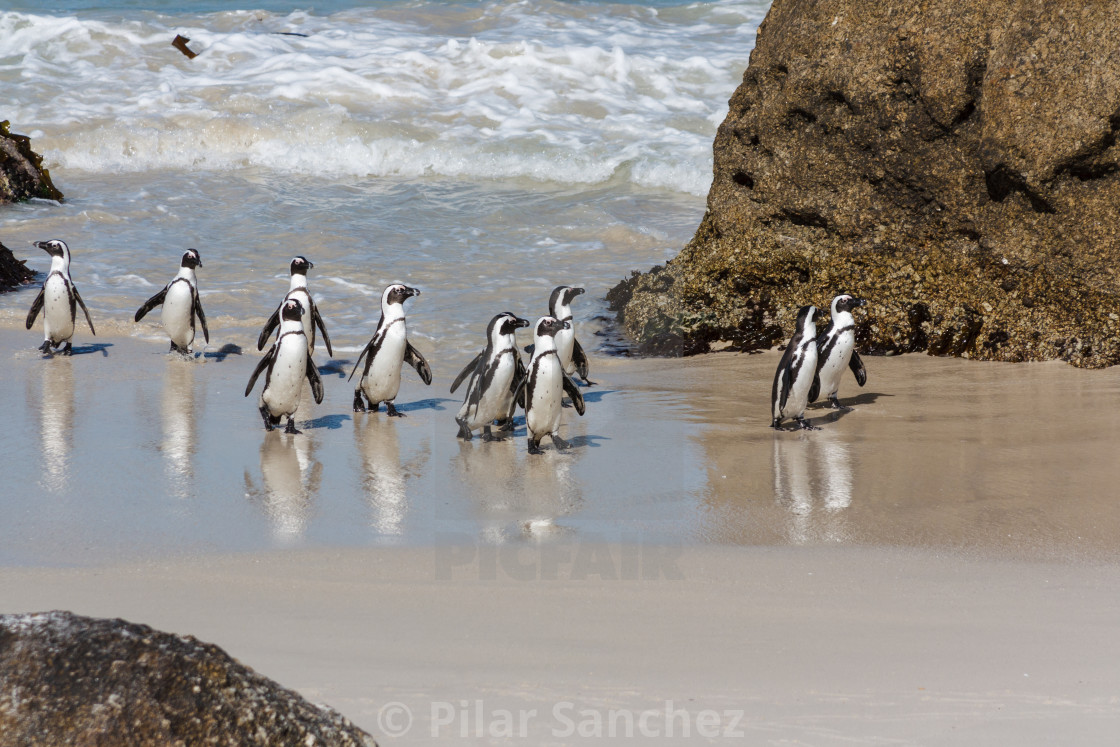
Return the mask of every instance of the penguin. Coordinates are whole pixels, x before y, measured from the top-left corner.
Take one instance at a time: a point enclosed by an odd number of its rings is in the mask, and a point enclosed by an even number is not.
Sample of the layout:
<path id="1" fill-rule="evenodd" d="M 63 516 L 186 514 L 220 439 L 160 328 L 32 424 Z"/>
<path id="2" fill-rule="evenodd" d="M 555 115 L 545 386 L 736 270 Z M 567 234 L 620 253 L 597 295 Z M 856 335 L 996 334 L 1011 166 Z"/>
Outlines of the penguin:
<path id="1" fill-rule="evenodd" d="M 92 334 L 96 335 L 88 310 L 70 276 L 70 251 L 64 240 L 53 240 L 34 242 L 35 246 L 47 252 L 51 257 L 51 267 L 40 292 L 33 302 L 26 320 L 26 329 L 31 329 L 40 311 L 44 310 L 44 343 L 38 348 L 44 355 L 64 344 L 61 355 L 72 355 L 72 339 L 75 330 L 76 304 L 81 306 Z"/>
<path id="2" fill-rule="evenodd" d="M 807 430 L 818 429 L 803 419 L 804 410 L 811 399 L 811 393 L 820 387 L 817 375 L 816 316 L 818 311 L 815 306 L 808 305 L 800 308 L 798 312 L 795 332 L 783 355 L 776 372 L 772 390 L 772 427 L 780 430 L 783 418 L 792 417 L 799 428 Z"/>
<path id="3" fill-rule="evenodd" d="M 851 310 L 866 305 L 866 300 L 842 293 L 834 298 L 831 305 L 831 318 L 828 327 L 816 340 L 817 352 L 817 374 L 820 386 L 820 391 L 811 392 L 809 402 L 815 402 L 819 393 L 827 395 L 832 408 L 846 411 L 852 409 L 838 403 L 837 394 L 843 369 L 847 367 L 851 369 L 859 386 L 863 387 L 866 382 L 866 371 L 859 355 L 855 350 L 855 326 Z"/>
<path id="4" fill-rule="evenodd" d="M 453 382 L 450 390 L 452 394 L 469 375 L 465 400 L 456 417 L 459 428 L 458 437 L 470 441 L 473 429 L 483 427 L 483 440 L 492 441 L 491 423 L 496 420 L 508 422 L 512 419 L 515 390 L 527 371 L 516 347 L 515 333 L 517 329 L 529 326 L 530 322 L 509 312 L 502 312 L 493 317 L 487 328 L 487 346 L 462 371 Z"/>
<path id="5" fill-rule="evenodd" d="M 314 353 L 316 337 L 315 329 L 316 325 L 321 332 L 329 356 L 334 357 L 330 339 L 319 311 L 307 288 L 307 271 L 315 266 L 302 255 L 292 258 L 290 265 L 290 285 L 284 301 L 294 298 L 300 301 L 305 310 L 305 315 L 302 323 L 307 340 L 309 355 Z M 258 350 L 262 350 L 270 336 L 280 323 L 280 317 L 283 301 L 277 309 L 267 321 L 258 338 Z"/>
<path id="6" fill-rule="evenodd" d="M 557 434 L 560 423 L 562 408 L 562 398 L 565 393 L 570 397 L 578 414 L 582 416 L 585 411 L 584 400 L 575 382 L 564 372 L 556 346 L 555 337 L 561 330 L 570 328 L 570 323 L 546 315 L 539 319 L 535 328 L 534 351 L 527 373 L 519 385 L 515 398 L 525 411 L 529 454 L 543 453 L 538 445 L 545 435 L 549 435 L 557 449 L 566 449 L 570 445 Z"/>
<path id="7" fill-rule="evenodd" d="M 294 423 L 294 414 L 299 405 L 304 377 L 308 380 L 316 404 L 322 403 L 324 393 L 323 383 L 309 353 L 302 322 L 305 311 L 298 299 L 287 299 L 281 308 L 281 323 L 279 337 L 254 370 L 245 389 L 245 396 L 249 395 L 261 373 L 267 371 L 259 402 L 259 409 L 267 431 L 271 431 L 279 423 L 282 416 L 288 417 L 285 433 L 300 434 Z"/>
<path id="8" fill-rule="evenodd" d="M 385 402 L 388 415 L 394 417 L 405 417 L 392 403 L 399 391 L 402 364 L 406 362 L 414 367 L 426 385 L 431 385 L 432 373 L 429 365 L 423 356 L 407 339 L 403 302 L 411 297 L 420 295 L 420 290 L 400 284 L 392 284 L 384 290 L 381 303 L 382 314 L 374 335 L 361 352 L 350 375 L 351 380 L 365 358 L 363 374 L 355 391 L 352 409 L 356 412 L 365 412 L 367 408 L 361 399 L 364 393 L 370 411 L 377 412 L 380 402 Z"/>
<path id="9" fill-rule="evenodd" d="M 198 251 L 192 248 L 185 251 L 182 256 L 180 268 L 176 277 L 159 292 L 146 301 L 137 311 L 133 321 L 138 322 L 156 306 L 163 304 L 161 319 L 164 328 L 171 340 L 170 352 L 176 352 L 188 357 L 191 353 L 191 347 L 196 335 L 196 316 L 201 324 L 205 341 L 209 342 L 207 323 L 202 309 L 194 269 L 203 266 Z"/>
<path id="10" fill-rule="evenodd" d="M 588 359 L 575 335 L 573 317 L 570 305 L 575 297 L 584 293 L 585 289 L 580 287 L 558 286 L 551 293 L 549 303 L 549 315 L 563 322 L 568 322 L 570 326 L 559 331 L 555 336 L 556 349 L 562 363 L 565 374 L 570 377 L 578 374 L 587 386 L 595 384 L 588 379 L 589 367 Z"/>

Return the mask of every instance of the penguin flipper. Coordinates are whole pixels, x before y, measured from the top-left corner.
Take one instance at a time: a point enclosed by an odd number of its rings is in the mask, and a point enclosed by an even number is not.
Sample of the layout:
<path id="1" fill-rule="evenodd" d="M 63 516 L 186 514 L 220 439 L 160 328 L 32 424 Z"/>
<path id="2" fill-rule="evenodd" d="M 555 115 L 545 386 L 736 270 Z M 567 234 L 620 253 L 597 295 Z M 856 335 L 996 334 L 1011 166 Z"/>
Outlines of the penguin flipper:
<path id="1" fill-rule="evenodd" d="M 192 292 L 193 300 L 192 307 L 200 322 L 202 327 L 205 342 L 209 344 L 209 337 L 206 319 L 200 301 L 200 297 L 197 291 L 197 289 L 192 286 Z"/>
<path id="2" fill-rule="evenodd" d="M 267 321 L 258 338 L 257 344 L 258 350 L 262 350 L 265 344 L 272 333 L 280 323 L 280 316 L 281 306 L 277 308 Z"/>
<path id="3" fill-rule="evenodd" d="M 779 411 L 784 411 L 791 388 L 791 375 L 789 367 L 785 366 L 780 375 Z"/>
<path id="4" fill-rule="evenodd" d="M 513 388 L 513 400 L 508 418 L 512 419 L 516 406 L 520 406 L 523 410 L 527 410 L 527 403 L 526 399 L 527 385 L 529 377 L 523 375 Z"/>
<path id="5" fill-rule="evenodd" d="M 432 380 L 432 373 L 429 364 L 423 356 L 411 343 L 406 341 L 406 348 L 404 357 L 404 361 L 413 367 L 418 373 L 426 385 L 430 385 Z"/>
<path id="6" fill-rule="evenodd" d="M 147 300 L 136 312 L 134 318 L 134 322 L 138 322 L 150 311 L 154 308 L 164 303 L 165 297 L 169 286 L 165 286 L 162 290 Z"/>
<path id="7" fill-rule="evenodd" d="M 39 313 L 43 309 L 45 298 L 45 288 L 44 286 L 34 300 L 29 311 L 26 321 L 26 328 L 31 329 Z"/>
<path id="8" fill-rule="evenodd" d="M 523 381 L 527 381 L 528 373 L 524 363 L 519 354 L 515 353 L 515 371 L 514 376 L 511 380 L 510 390 L 515 396 Z"/>
<path id="9" fill-rule="evenodd" d="M 808 393 L 807 403 L 813 403 L 818 399 L 820 391 L 820 384 L 819 373 L 814 375 L 813 382 Z"/>
<path id="10" fill-rule="evenodd" d="M 324 386 L 320 375 L 310 355 L 308 355 L 306 365 L 306 376 L 310 385 L 316 404 L 321 404 L 324 397 Z"/>
<path id="11" fill-rule="evenodd" d="M 362 364 L 363 357 L 367 359 L 363 375 L 367 374 L 372 358 L 370 352 L 374 345 L 376 338 L 376 334 L 366 345 L 359 354 L 348 380 L 352 380 L 354 374 Z"/>
<path id="12" fill-rule="evenodd" d="M 313 326 L 317 326 L 321 333 L 329 356 L 333 358 L 333 352 L 330 339 L 317 306 L 311 301 L 312 310 L 311 308 Z"/>
<path id="13" fill-rule="evenodd" d="M 563 374 L 563 391 L 570 397 L 577 412 L 581 417 L 585 412 L 585 403 L 577 385 L 567 374 Z"/>
<path id="14" fill-rule="evenodd" d="M 483 350 L 472 359 L 457 376 L 453 382 L 450 389 L 450 393 L 454 393 L 466 378 L 475 371 L 485 355 L 485 350 Z"/>
<path id="15" fill-rule="evenodd" d="M 573 351 L 572 360 L 576 367 L 576 372 L 584 381 L 588 381 L 589 367 L 589 361 L 578 340 L 573 338 Z"/>
<path id="16" fill-rule="evenodd" d="M 849 363 L 849 367 L 855 376 L 857 383 L 861 388 L 865 385 L 867 378 L 866 370 L 862 361 L 857 352 L 853 350 Z"/>
<path id="17" fill-rule="evenodd" d="M 75 285 L 71 284 L 71 288 L 73 293 L 73 296 L 84 312 L 85 317 L 93 335 L 97 335 L 88 310 Z"/>
<path id="18" fill-rule="evenodd" d="M 269 352 L 264 355 L 256 367 L 251 376 L 245 390 L 244 396 L 248 396 L 252 390 L 260 374 L 271 365 L 277 353 L 278 345 L 273 345 Z"/>

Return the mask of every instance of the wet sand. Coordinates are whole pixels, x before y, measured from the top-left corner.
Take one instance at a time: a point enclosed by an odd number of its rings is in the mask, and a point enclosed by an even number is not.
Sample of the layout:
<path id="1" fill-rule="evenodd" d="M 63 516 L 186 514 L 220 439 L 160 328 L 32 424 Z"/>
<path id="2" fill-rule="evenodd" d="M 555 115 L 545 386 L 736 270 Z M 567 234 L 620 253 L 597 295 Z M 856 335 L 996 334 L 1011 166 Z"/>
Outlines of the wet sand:
<path id="1" fill-rule="evenodd" d="M 455 399 L 444 391 L 462 362 L 426 352 L 437 374 L 430 390 L 406 372 L 399 420 L 349 413 L 348 367 L 326 368 L 327 400 L 300 416 L 301 437 L 263 433 L 253 398 L 241 397 L 256 354 L 219 353 L 186 363 L 164 356 L 165 344 L 125 337 L 81 341 L 73 359 L 39 360 L 32 333 L 0 329 L 0 355 L 5 359 L 6 489 L 0 503 L 0 607 L 7 613 L 63 608 L 84 614 L 122 617 L 215 642 L 268 676 L 337 708 L 387 743 L 435 744 L 466 734 L 471 744 L 505 743 L 502 711 L 536 710 L 523 733 L 528 743 L 591 744 L 617 741 L 565 732 L 572 720 L 594 735 L 598 719 L 654 714 L 632 732 L 678 744 L 686 720 L 696 743 L 821 744 L 1109 744 L 1120 725 L 1116 630 L 1120 615 L 1115 402 L 1120 401 L 1120 380 L 1113 371 L 1080 371 L 1061 364 L 1011 366 L 913 356 L 868 359 L 869 383 L 863 391 L 846 381 L 840 397 L 856 404 L 851 413 L 810 412 L 821 431 L 776 433 L 766 427 L 770 381 L 778 354 L 720 354 L 684 361 L 596 358 L 586 417 L 566 416 L 573 451 L 528 460 L 521 428 L 515 442 L 462 444 L 454 438 Z M 388 732 L 403 722 L 381 710 L 394 701 L 409 707 L 415 722 L 399 741 Z M 678 711 L 673 739 L 664 734 L 666 700 Z"/>

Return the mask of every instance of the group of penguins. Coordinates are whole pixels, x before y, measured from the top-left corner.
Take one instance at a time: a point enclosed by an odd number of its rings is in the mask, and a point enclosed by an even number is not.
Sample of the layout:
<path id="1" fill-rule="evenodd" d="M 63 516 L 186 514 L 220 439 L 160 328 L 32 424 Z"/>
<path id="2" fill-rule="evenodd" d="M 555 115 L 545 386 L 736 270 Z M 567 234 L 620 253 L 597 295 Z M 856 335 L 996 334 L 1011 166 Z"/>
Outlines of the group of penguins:
<path id="1" fill-rule="evenodd" d="M 516 405 L 524 409 L 530 454 L 542 453 L 540 442 L 548 435 L 558 450 L 570 446 L 558 434 L 565 394 L 578 414 L 585 413 L 584 400 L 571 376 L 577 375 L 588 385 L 589 362 L 572 329 L 571 303 L 584 289 L 561 285 L 553 290 L 549 303 L 550 314 L 537 320 L 530 363 L 527 369 L 516 346 L 515 332 L 531 323 L 509 312 L 498 313 L 488 324 L 486 347 L 464 368 L 451 385 L 452 394 L 467 380 L 466 398 L 456 417 L 459 437 L 470 441 L 473 431 L 482 429 L 485 441 L 496 438 L 491 428 L 512 432 Z M 324 386 L 312 358 L 318 328 L 329 355 L 333 355 L 330 339 L 322 318 L 307 288 L 307 272 L 315 265 L 300 255 L 290 262 L 290 286 L 285 298 L 263 327 L 256 346 L 261 350 L 279 326 L 277 338 L 251 374 L 244 394 L 248 397 L 263 372 L 265 382 L 257 404 L 266 429 L 271 431 L 287 417 L 286 433 L 299 433 L 293 420 L 306 378 L 316 403 L 323 402 Z M 408 341 L 403 303 L 421 291 L 402 284 L 392 284 L 382 292 L 380 320 L 373 336 L 360 353 L 350 376 L 363 369 L 353 399 L 354 412 L 376 411 L 383 402 L 389 416 L 405 416 L 392 404 L 399 391 L 403 363 L 413 367 L 427 386 L 432 382 L 432 370 L 421 353 Z M 70 276 L 70 251 L 65 241 L 53 240 L 34 243 L 51 256 L 51 268 L 26 318 L 26 328 L 31 329 L 40 311 L 44 318 L 44 342 L 38 349 L 45 354 L 71 355 L 77 305 L 81 307 L 92 333 L 96 334 L 88 310 Z M 184 251 L 177 276 L 138 309 L 133 320 L 138 322 L 156 306 L 162 306 L 162 325 L 171 340 L 171 352 L 190 356 L 198 322 L 208 343 L 208 327 L 198 294 L 195 270 L 203 265 L 197 249 Z"/>

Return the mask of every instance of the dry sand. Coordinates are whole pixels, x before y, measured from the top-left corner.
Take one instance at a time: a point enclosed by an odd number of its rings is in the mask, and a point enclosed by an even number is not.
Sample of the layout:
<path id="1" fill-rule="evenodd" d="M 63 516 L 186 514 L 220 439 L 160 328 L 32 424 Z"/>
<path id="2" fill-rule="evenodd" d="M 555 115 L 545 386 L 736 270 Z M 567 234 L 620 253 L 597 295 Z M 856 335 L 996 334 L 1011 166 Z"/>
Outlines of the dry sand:
<path id="1" fill-rule="evenodd" d="M 575 450 L 529 461 L 520 436 L 514 444 L 458 444 L 451 419 L 456 403 L 442 392 L 462 361 L 435 361 L 438 391 L 411 381 L 401 393 L 407 420 L 350 416 L 348 386 L 333 375 L 323 405 L 304 415 L 305 437 L 265 436 L 251 400 L 240 396 L 254 357 L 233 355 L 183 363 L 162 356 L 164 345 L 118 336 L 69 360 L 39 361 L 33 334 L 0 329 L 0 355 L 5 361 L 5 489 L 0 504 L 0 612 L 63 608 L 90 615 L 117 616 L 212 641 L 268 676 L 337 708 L 386 744 L 609 744 L 609 726 L 663 744 L 1112 744 L 1120 730 L 1120 597 L 1118 467 L 1120 380 L 1113 371 L 1081 371 L 1059 364 L 1010 366 L 912 356 L 868 359 L 869 386 L 841 390 L 857 407 L 843 416 L 812 410 L 821 432 L 776 434 L 765 426 L 775 355 L 716 355 L 690 361 L 599 359 L 587 415 L 568 426 Z M 414 721 L 398 739 L 388 732 L 407 723 L 389 704 L 404 704 Z"/>

